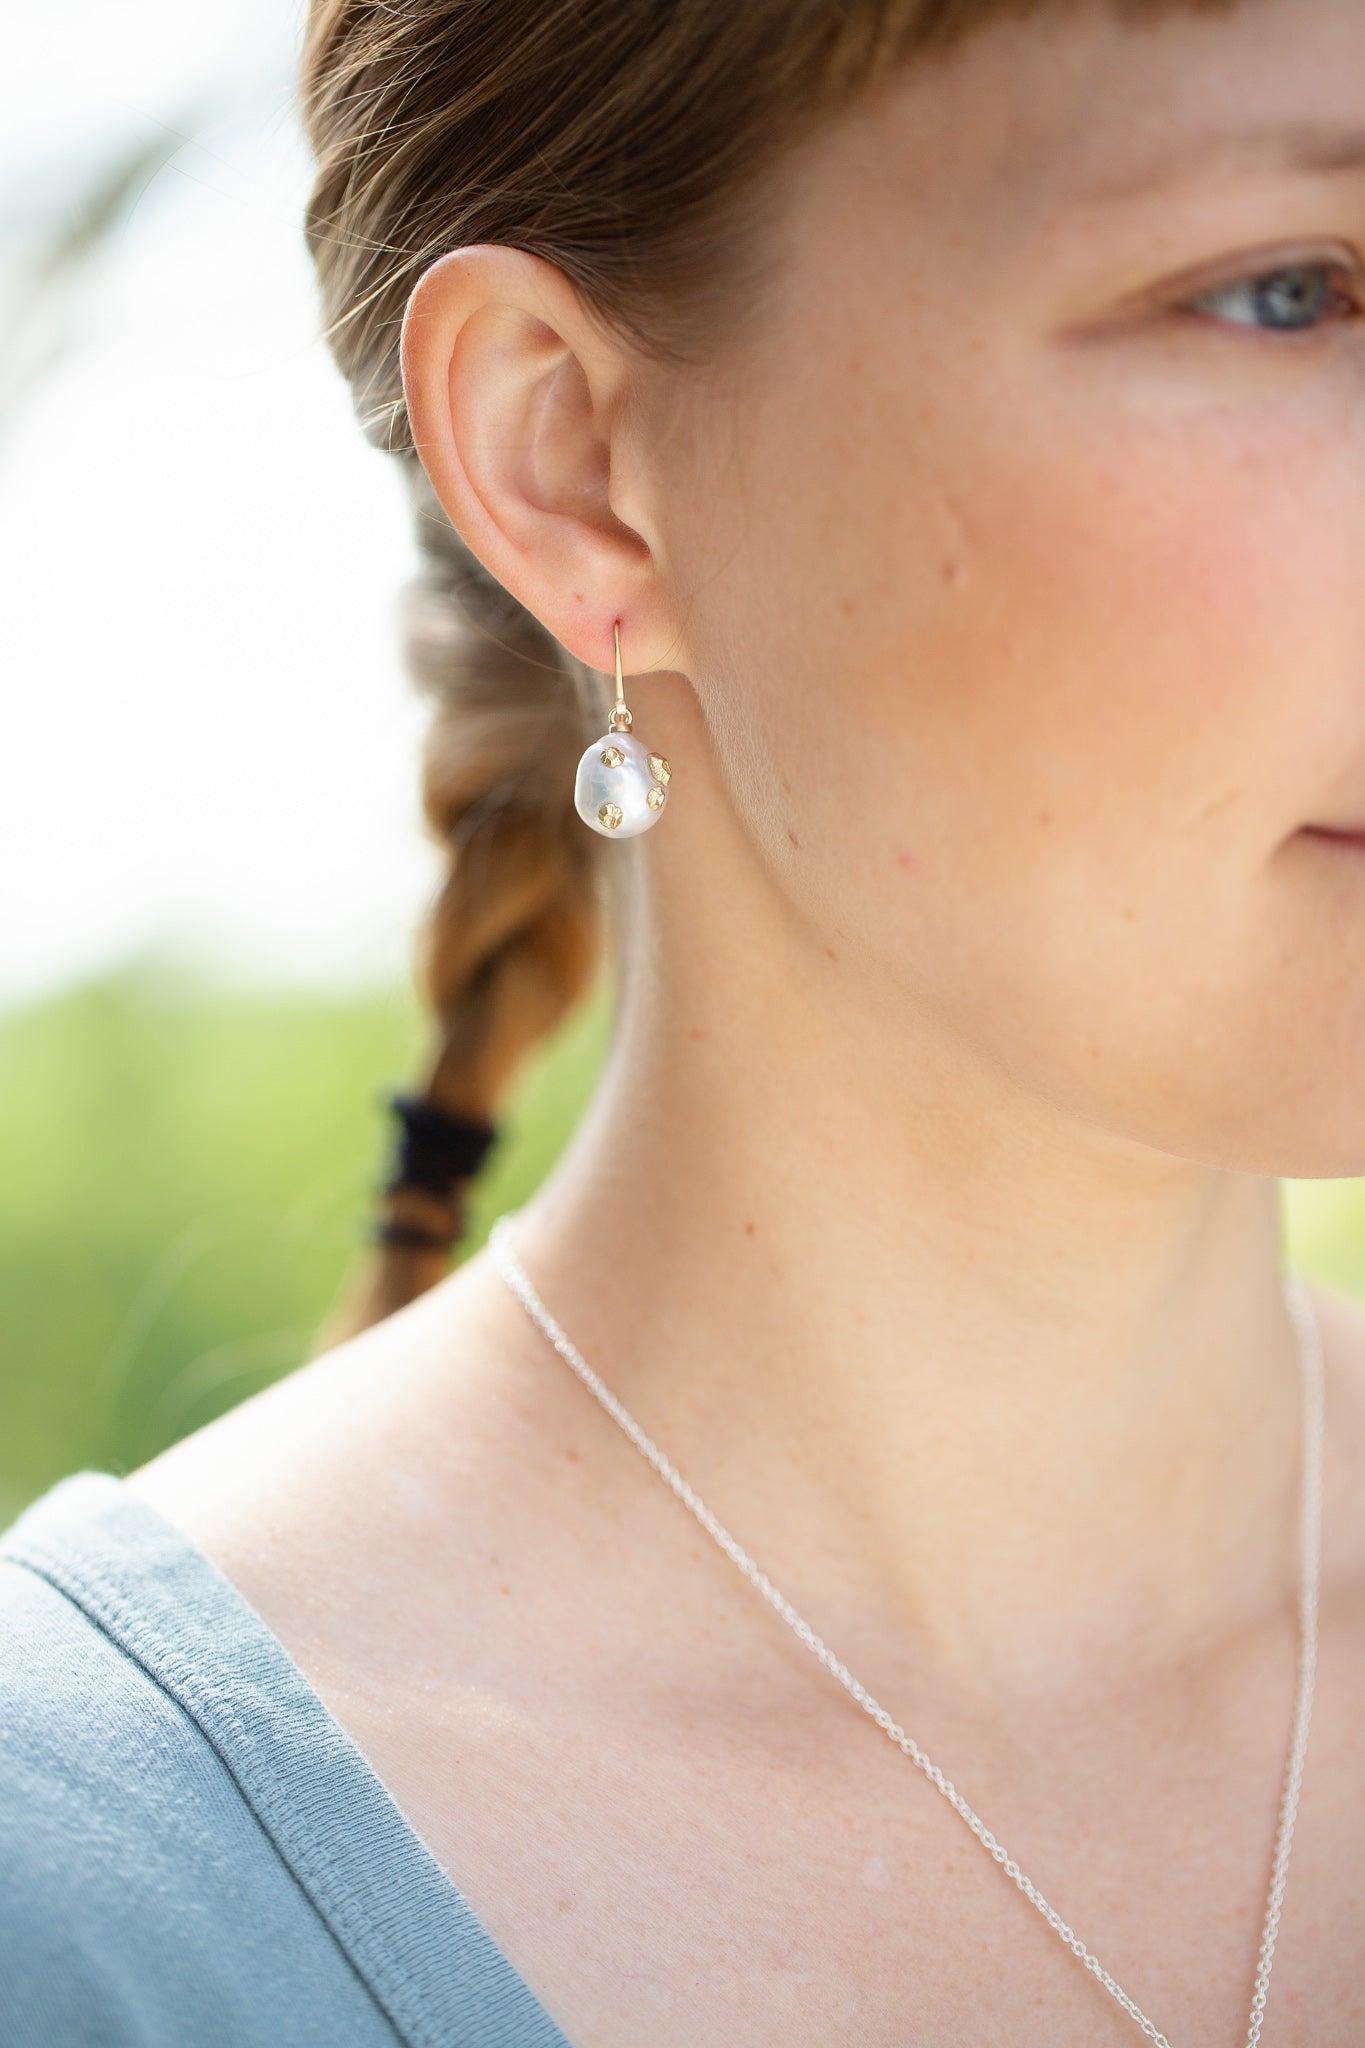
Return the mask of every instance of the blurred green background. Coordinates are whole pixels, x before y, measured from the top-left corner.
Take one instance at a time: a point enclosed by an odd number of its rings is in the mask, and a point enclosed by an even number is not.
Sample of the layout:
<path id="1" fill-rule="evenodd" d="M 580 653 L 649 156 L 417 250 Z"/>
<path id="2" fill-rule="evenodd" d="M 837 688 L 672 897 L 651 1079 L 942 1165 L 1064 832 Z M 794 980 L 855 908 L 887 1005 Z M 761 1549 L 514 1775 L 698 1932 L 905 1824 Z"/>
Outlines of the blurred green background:
<path id="1" fill-rule="evenodd" d="M 6 1521 L 54 1479 L 83 1465 L 125 1471 L 302 1362 L 361 1242 L 391 1138 L 382 1089 L 409 1084 L 425 1048 L 423 1017 L 407 988 L 344 996 L 233 990 L 150 955 L 0 1017 L 0 1303 L 4 1317 L 0 1384 L 0 1513 Z M 467 1249 L 480 1245 L 494 1216 L 526 1196 L 561 1150 L 592 1088 L 610 1024 L 605 980 L 528 1068 L 474 1199 Z M 1289 1258 L 1298 1269 L 1352 1293 L 1365 1293 L 1365 1181 L 1286 1182 Z"/>
<path id="2" fill-rule="evenodd" d="M 83 1465 L 126 1471 L 303 1361 L 363 1238 L 392 1137 L 382 1090 L 412 1084 L 426 1045 L 417 999 L 405 988 L 353 996 L 232 990 L 150 955 L 0 1017 L 0 1311 L 0 1515 L 6 1521 L 55 1479 Z M 605 980 L 528 1067 L 472 1201 L 468 1251 L 482 1242 L 495 1215 L 525 1198 L 556 1157 L 588 1097 L 606 1042 L 610 1011 Z"/>

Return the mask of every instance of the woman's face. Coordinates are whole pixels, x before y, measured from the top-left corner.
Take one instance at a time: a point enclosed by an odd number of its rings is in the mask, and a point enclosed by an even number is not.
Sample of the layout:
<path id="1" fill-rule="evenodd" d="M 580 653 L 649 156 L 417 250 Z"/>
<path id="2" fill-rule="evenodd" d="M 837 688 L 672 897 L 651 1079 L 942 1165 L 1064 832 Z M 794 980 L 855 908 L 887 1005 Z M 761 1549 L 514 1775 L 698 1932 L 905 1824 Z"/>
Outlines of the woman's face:
<path id="1" fill-rule="evenodd" d="M 1084 1119 L 1174 1152 L 1262 1173 L 1365 1172 L 1365 850 L 1309 829 L 1365 827 L 1365 18 L 1358 0 L 1248 0 L 1230 13 L 1124 25 L 1099 6 L 991 26 L 946 58 L 905 73 L 785 163 L 776 231 L 783 260 L 723 381 L 680 405 L 676 380 L 655 393 L 668 484 L 659 549 L 722 782 L 751 844 L 823 957 L 935 1015 L 959 1043 Z"/>

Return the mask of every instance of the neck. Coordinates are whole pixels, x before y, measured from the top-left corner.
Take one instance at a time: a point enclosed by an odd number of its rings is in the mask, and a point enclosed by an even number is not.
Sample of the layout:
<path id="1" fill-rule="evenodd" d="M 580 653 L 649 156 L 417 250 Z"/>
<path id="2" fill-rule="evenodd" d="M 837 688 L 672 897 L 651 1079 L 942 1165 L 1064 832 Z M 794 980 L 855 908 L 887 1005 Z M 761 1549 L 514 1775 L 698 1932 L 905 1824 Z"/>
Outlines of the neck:
<path id="1" fill-rule="evenodd" d="M 933 1012 L 810 957 L 810 936 L 774 925 L 757 947 L 742 905 L 689 944 L 685 903 L 647 908 L 672 938 L 664 951 L 634 945 L 612 1052 L 592 1105 L 559 1166 L 522 1213 L 515 1242 L 551 1312 L 716 1512 L 813 1622 L 888 1629 L 960 1691 L 1076 1685 L 1181 1656 L 1291 1598 L 1297 1569 L 1301 1387 L 1296 1331 L 1283 1302 L 1280 1182 L 1173 1157 L 1079 1120 L 978 1059 Z"/>

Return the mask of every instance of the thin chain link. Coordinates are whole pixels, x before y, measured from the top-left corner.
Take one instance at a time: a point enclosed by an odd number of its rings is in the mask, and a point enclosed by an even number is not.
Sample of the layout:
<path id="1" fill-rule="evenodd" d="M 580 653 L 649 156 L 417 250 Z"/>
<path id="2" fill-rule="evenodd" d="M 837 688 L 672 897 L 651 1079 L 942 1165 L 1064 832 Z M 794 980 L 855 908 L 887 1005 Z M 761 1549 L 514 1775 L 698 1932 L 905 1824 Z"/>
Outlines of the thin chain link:
<path id="1" fill-rule="evenodd" d="M 510 1245 L 510 1215 L 504 1214 L 493 1223 L 488 1246 L 496 1268 L 536 1324 L 692 1515 L 802 1642 L 896 1746 L 946 1798 L 996 1862 L 1078 1958 L 1158 2048 L 1172 2045 L 1028 1878 L 958 1790 L 910 1736 L 851 1673 L 723 1525 L 584 1358 L 544 1304 Z M 1283 1280 L 1284 1299 L 1296 1327 L 1303 1378 L 1303 1401 L 1297 1697 L 1245 2048 L 1257 2048 L 1261 2034 L 1300 1791 L 1316 1673 L 1318 1591 L 1320 1570 L 1323 1438 L 1323 1358 L 1316 1316 L 1302 1279 L 1287 1273 Z"/>

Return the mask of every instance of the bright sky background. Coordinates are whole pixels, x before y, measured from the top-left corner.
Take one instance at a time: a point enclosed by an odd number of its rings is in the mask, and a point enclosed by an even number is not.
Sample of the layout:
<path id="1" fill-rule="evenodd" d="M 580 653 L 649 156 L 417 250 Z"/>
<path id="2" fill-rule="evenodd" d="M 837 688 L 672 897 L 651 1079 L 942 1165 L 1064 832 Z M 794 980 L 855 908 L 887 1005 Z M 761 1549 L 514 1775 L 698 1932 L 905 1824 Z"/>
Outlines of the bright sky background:
<path id="1" fill-rule="evenodd" d="M 0 307 L 11 341 L 32 310 L 14 284 L 38 223 L 54 221 L 131 139 L 184 136 L 129 209 L 78 302 L 59 311 L 60 359 L 27 391 L 0 449 L 0 1005 L 30 999 L 136 950 L 169 950 L 237 979 L 349 985 L 405 973 L 412 929 L 438 870 L 419 823 L 416 758 L 424 714 L 399 662 L 393 598 L 416 561 L 398 474 L 359 434 L 346 389 L 317 335 L 319 319 L 301 222 L 311 165 L 291 104 L 302 0 L 49 0 L 30 8 L 11 0 L 0 70 Z"/>

